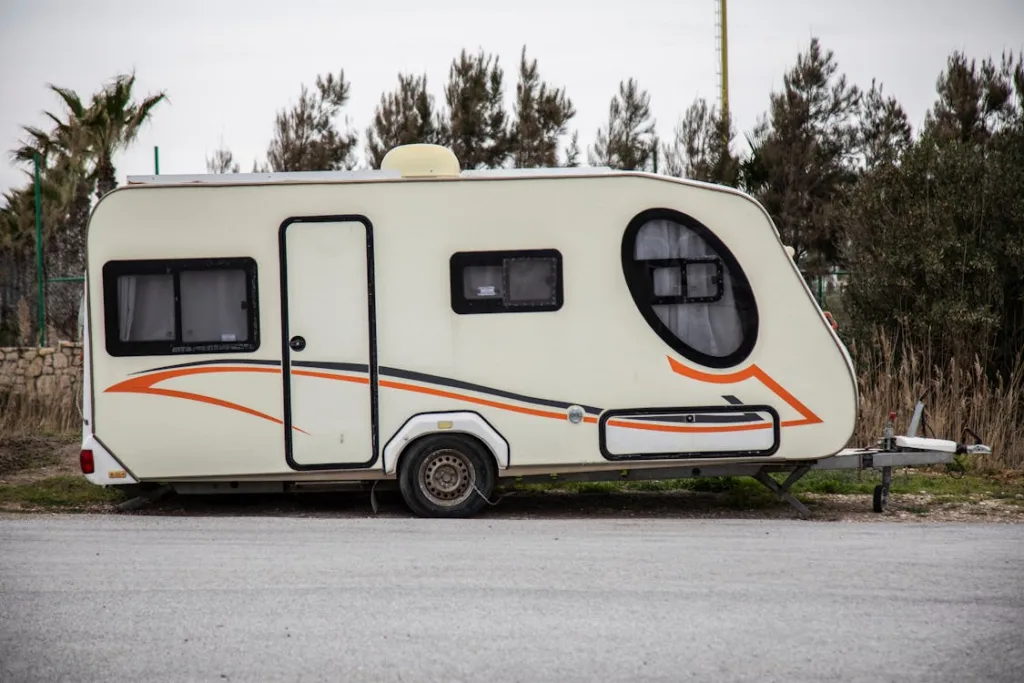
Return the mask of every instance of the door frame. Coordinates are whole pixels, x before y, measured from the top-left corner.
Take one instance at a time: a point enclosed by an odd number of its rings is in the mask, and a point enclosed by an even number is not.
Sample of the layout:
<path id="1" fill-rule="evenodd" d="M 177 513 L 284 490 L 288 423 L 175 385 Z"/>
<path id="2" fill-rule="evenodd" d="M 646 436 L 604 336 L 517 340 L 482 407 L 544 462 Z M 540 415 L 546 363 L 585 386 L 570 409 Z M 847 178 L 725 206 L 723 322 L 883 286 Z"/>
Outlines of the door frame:
<path id="1" fill-rule="evenodd" d="M 373 247 L 373 225 L 369 218 L 359 214 L 291 216 L 281 223 L 278 235 L 282 349 L 281 371 L 283 392 L 283 416 L 285 460 L 290 468 L 297 471 L 352 469 L 367 469 L 373 467 L 379 459 L 378 379 L 375 304 L 374 254 Z M 289 227 L 298 226 L 304 223 L 323 223 L 328 222 L 361 223 L 365 229 L 367 280 L 367 302 L 369 342 L 368 372 L 369 376 L 371 419 L 371 456 L 367 461 L 351 463 L 326 463 L 302 464 L 294 461 L 292 440 L 293 432 L 291 409 L 290 363 L 287 258 L 286 236 Z"/>

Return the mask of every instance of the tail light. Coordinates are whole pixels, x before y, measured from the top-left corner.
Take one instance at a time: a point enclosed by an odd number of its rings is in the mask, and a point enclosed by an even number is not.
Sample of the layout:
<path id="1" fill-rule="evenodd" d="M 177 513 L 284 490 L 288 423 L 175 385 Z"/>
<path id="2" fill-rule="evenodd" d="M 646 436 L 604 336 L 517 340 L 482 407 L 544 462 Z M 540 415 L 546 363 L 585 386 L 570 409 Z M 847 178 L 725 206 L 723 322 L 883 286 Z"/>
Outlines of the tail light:
<path id="1" fill-rule="evenodd" d="M 91 450 L 82 450 L 80 453 L 80 466 L 83 474 L 91 474 L 94 472 L 95 468 L 93 453 Z"/>

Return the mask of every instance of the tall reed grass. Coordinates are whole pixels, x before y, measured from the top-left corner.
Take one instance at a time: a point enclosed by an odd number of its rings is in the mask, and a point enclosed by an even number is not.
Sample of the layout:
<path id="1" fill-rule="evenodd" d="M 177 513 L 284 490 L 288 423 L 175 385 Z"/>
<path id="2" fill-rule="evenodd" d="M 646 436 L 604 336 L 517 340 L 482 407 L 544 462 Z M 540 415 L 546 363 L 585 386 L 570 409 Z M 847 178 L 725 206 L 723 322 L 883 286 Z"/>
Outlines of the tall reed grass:
<path id="1" fill-rule="evenodd" d="M 9 390 L 0 390 L 0 444 L 9 439 L 42 435 L 67 436 L 71 438 L 80 432 L 82 424 L 80 409 L 80 397 L 71 392 L 44 397 L 39 397 Z"/>
<path id="2" fill-rule="evenodd" d="M 913 343 L 905 338 L 897 342 L 886 332 L 877 329 L 872 332 L 870 343 L 851 346 L 861 394 L 861 409 L 857 428 L 850 446 L 869 445 L 877 441 L 890 411 L 897 412 L 897 434 L 905 430 L 914 406 L 919 399 L 925 402 L 926 436 L 973 443 L 973 439 L 965 430 L 970 429 L 993 449 L 992 455 L 978 458 L 974 464 L 983 469 L 1023 469 L 1024 463 L 1024 356 L 1019 356 L 1009 376 L 992 380 L 978 359 L 968 364 L 949 357 L 936 357 L 928 343 Z"/>

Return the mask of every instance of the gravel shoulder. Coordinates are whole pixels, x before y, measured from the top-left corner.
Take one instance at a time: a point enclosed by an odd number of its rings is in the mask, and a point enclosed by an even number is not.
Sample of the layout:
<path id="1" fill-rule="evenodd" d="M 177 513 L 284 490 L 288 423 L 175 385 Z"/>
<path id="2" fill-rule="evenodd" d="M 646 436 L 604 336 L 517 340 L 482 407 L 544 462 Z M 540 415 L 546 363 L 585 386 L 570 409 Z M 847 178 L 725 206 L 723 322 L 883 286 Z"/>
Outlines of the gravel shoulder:
<path id="1" fill-rule="evenodd" d="M 373 502 L 368 492 L 283 494 L 279 495 L 173 496 L 133 511 L 121 511 L 115 506 L 124 499 L 120 493 L 89 485 L 79 473 L 77 442 L 66 437 L 36 436 L 0 442 L 0 512 L 18 514 L 65 512 L 125 515 L 266 515 L 357 518 L 410 516 L 396 492 L 378 490 Z M 1024 523 L 1024 472 L 1011 472 L 985 478 L 963 477 L 938 470 L 897 472 L 893 481 L 894 489 L 885 513 L 873 513 L 870 492 L 878 473 L 845 473 L 834 479 L 815 479 L 796 494 L 811 510 L 810 521 L 846 522 L 965 523 Z M 614 483 L 552 487 L 521 487 L 500 492 L 498 502 L 482 514 L 495 519 L 565 518 L 796 519 L 796 512 L 751 479 L 700 489 L 650 486 L 655 490 L 633 489 Z"/>

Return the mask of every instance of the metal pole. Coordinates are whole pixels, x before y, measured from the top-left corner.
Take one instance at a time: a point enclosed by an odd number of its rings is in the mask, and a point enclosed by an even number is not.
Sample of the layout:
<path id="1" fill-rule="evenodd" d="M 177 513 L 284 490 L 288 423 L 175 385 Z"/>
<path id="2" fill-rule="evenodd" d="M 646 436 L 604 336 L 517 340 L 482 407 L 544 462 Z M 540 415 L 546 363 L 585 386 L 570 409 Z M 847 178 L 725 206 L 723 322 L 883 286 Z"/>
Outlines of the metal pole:
<path id="1" fill-rule="evenodd" d="M 40 158 L 38 154 L 34 154 L 34 189 L 35 211 L 36 253 L 37 279 L 37 292 L 38 340 L 39 346 L 45 346 L 46 341 L 45 320 L 45 297 L 43 263 L 42 227 L 41 206 Z"/>
<path id="2" fill-rule="evenodd" d="M 158 146 L 154 146 L 154 159 L 155 175 L 159 175 L 159 150 Z"/>
<path id="3" fill-rule="evenodd" d="M 727 0 L 720 0 L 721 28 L 720 34 L 721 70 L 721 86 L 722 114 L 723 120 L 728 120 L 729 111 L 728 92 L 728 61 L 727 46 L 728 42 L 727 33 L 727 10 L 726 8 Z M 724 132 L 725 142 L 728 143 L 728 130 Z"/>

